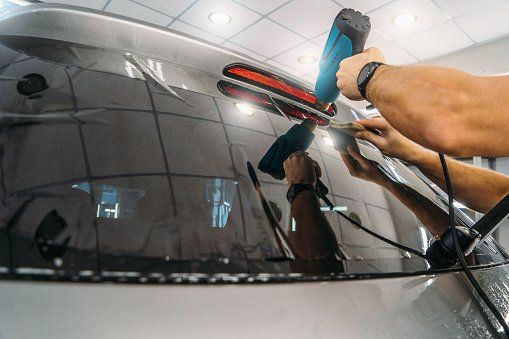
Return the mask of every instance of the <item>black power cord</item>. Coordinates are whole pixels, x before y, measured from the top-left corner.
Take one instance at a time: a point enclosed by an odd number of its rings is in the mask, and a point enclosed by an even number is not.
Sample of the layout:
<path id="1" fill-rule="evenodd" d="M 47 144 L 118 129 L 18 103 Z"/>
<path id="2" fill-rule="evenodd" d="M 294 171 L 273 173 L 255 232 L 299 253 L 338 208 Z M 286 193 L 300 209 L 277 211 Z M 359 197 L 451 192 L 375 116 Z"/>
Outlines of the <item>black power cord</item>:
<path id="1" fill-rule="evenodd" d="M 336 211 L 337 215 L 338 214 L 353 224 L 360 229 L 374 237 L 391 245 L 395 247 L 413 254 L 422 258 L 426 260 L 426 256 L 420 252 L 412 248 L 402 245 L 384 237 L 366 228 L 356 221 L 340 211 Z M 320 197 L 331 210 L 333 209 L 334 205 L 325 195 L 321 195 Z"/>
<path id="2" fill-rule="evenodd" d="M 454 216 L 453 193 L 452 186 L 445 158 L 443 154 L 439 154 L 440 160 L 444 175 L 448 196 L 449 220 L 449 226 L 451 230 L 456 255 L 464 272 L 471 284 L 484 302 L 488 307 L 503 328 L 504 334 L 509 339 L 509 327 L 504 318 L 476 280 L 469 268 L 461 249 L 459 242 L 458 230 L 454 227 Z"/>

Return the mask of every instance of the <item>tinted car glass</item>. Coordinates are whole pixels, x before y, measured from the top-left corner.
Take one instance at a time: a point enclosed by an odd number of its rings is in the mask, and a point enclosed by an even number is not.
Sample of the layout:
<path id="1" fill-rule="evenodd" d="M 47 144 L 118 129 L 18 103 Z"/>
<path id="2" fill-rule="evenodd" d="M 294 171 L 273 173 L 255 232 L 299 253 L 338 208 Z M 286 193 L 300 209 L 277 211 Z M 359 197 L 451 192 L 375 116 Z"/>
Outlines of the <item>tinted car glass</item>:
<path id="1" fill-rule="evenodd" d="M 170 264 L 174 272 L 191 270 L 178 265 L 195 261 L 239 262 L 237 270 L 250 272 L 249 262 L 269 262 L 286 259 L 247 171 L 248 161 L 256 165 L 272 143 L 295 123 L 282 116 L 256 109 L 249 115 L 244 114 L 214 86 L 220 78 L 192 70 L 182 73 L 181 67 L 163 61 L 112 51 L 41 40 L 25 53 L 7 39 L 0 49 L 0 75 L 8 81 L 0 82 L 3 94 L 0 99 L 1 201 L 0 219 L 2 250 L 1 261 L 4 267 L 48 269 L 87 272 L 111 267 L 135 272 Z M 322 180 L 330 191 L 330 199 L 337 208 L 366 227 L 390 239 L 424 252 L 433 237 L 441 234 L 448 227 L 445 197 L 419 178 L 399 161 L 384 156 L 370 144 L 359 142 L 360 151 L 371 167 L 352 175 L 336 150 L 329 145 L 327 132 L 320 128 L 308 152 L 323 170 Z M 418 271 L 428 269 L 427 264 L 363 232 L 333 211 L 325 211 L 327 218 L 343 251 L 350 262 L 340 264 L 340 271 L 353 273 Z M 264 173 L 257 173 L 263 192 L 285 232 L 295 232 L 295 226 L 286 197 L 287 184 Z M 361 117 L 360 112 L 339 105 L 337 121 L 351 121 Z M 203 90 L 176 87 L 175 76 L 186 74 L 190 82 L 201 82 Z M 271 267 L 260 265 L 255 272 L 285 272 L 302 271 L 294 265 Z M 491 241 L 486 245 L 494 256 L 504 257 L 497 244 Z M 458 209 L 457 222 L 470 226 L 472 221 Z M 224 267 L 209 266 L 208 272 L 223 272 Z M 26 82 L 29 78 L 34 88 L 20 89 Z M 47 88 L 34 81 L 43 78 Z M 362 258 L 369 260 L 357 265 Z"/>

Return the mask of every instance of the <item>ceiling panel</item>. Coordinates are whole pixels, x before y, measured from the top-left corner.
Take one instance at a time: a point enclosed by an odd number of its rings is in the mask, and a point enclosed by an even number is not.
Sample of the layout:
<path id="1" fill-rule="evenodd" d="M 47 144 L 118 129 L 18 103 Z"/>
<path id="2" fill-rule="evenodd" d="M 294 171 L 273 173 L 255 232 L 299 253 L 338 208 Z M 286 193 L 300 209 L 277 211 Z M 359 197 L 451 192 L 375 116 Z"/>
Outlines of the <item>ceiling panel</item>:
<path id="1" fill-rule="evenodd" d="M 417 61 L 415 58 L 398 46 L 396 42 L 392 42 L 380 48 L 382 51 L 388 64 L 401 65 L 409 64 L 413 63 Z"/>
<path id="2" fill-rule="evenodd" d="M 275 57 L 274 60 L 282 64 L 286 65 L 299 71 L 302 73 L 308 73 L 316 70 L 318 66 L 318 61 L 320 58 L 323 49 L 319 47 L 315 44 L 310 42 L 306 42 Z M 309 63 L 302 63 L 298 61 L 300 57 L 314 58 L 315 62 Z"/>
<path id="3" fill-rule="evenodd" d="M 386 4 L 392 1 L 393 0 L 336 0 L 337 4 L 338 3 L 344 7 L 348 8 L 352 8 L 364 14 L 365 14 Z"/>
<path id="4" fill-rule="evenodd" d="M 224 39 L 213 35 L 209 33 L 198 28 L 192 26 L 179 20 L 175 20 L 169 27 L 170 28 L 178 31 L 183 32 L 196 37 L 209 41 L 213 43 L 218 44 L 223 43 Z"/>
<path id="5" fill-rule="evenodd" d="M 184 13 L 179 19 L 223 38 L 229 38 L 236 34 L 260 18 L 261 16 L 253 11 L 248 9 L 241 5 L 230 0 L 216 0 L 212 1 L 208 0 L 199 1 Z M 209 15 L 216 12 L 226 13 L 231 16 L 231 22 L 227 24 L 221 25 L 212 23 L 209 19 Z"/>
<path id="6" fill-rule="evenodd" d="M 330 0 L 315 0 L 311 1 L 307 0 L 293 0 L 273 13 L 269 15 L 271 19 L 307 38 L 315 37 L 325 32 L 330 30 L 333 20 L 341 9 L 341 7 Z"/>
<path id="7" fill-rule="evenodd" d="M 176 1 L 160 0 L 130 0 L 132 1 L 150 8 L 155 9 L 163 13 L 174 17 L 180 14 L 193 3 L 194 0 L 180 0 Z"/>
<path id="8" fill-rule="evenodd" d="M 473 44 L 472 40 L 468 37 L 452 22 L 447 22 L 427 30 L 406 38 L 400 39 L 398 42 L 399 46 L 406 50 L 414 56 L 421 60 L 427 59 L 448 53 L 457 50 L 465 48 Z"/>
<path id="9" fill-rule="evenodd" d="M 509 1 L 498 1 L 498 2 L 459 17 L 454 19 L 475 42 L 482 42 L 506 35 L 509 33 Z"/>
<path id="10" fill-rule="evenodd" d="M 449 17 L 454 17 L 474 11 L 482 7 L 489 5 L 498 0 L 433 0 Z"/>
<path id="11" fill-rule="evenodd" d="M 172 20 L 172 17 L 162 14 L 153 10 L 126 0 L 111 0 L 106 8 L 106 11 L 125 16 L 152 23 L 163 26 L 167 26 Z"/>
<path id="12" fill-rule="evenodd" d="M 233 38 L 232 41 L 237 44 L 250 49 L 268 57 L 272 57 L 293 47 L 300 43 L 304 42 L 305 40 L 296 34 L 289 30 L 267 19 L 263 19 L 250 27 Z"/>
<path id="13" fill-rule="evenodd" d="M 389 40 L 386 36 L 375 29 L 372 28 L 369 35 L 365 46 L 366 48 L 371 47 L 379 47 L 384 45 L 388 43 L 390 41 Z"/>
<path id="14" fill-rule="evenodd" d="M 234 0 L 238 3 L 242 4 L 247 7 L 248 7 L 257 12 L 264 15 L 272 11 L 285 3 L 289 1 L 290 0 L 255 0 L 257 1 L 249 0 Z"/>
<path id="15" fill-rule="evenodd" d="M 413 34 L 434 26 L 447 20 L 447 17 L 429 0 L 398 0 L 370 13 L 372 27 L 383 33 L 392 40 Z M 412 24 L 405 26 L 397 26 L 392 23 L 392 18 L 401 14 L 412 14 L 416 16 L 416 21 Z"/>
<path id="16" fill-rule="evenodd" d="M 103 9 L 106 4 L 108 0 L 86 0 L 88 1 L 82 0 L 49 0 L 44 2 L 53 3 L 58 3 L 72 5 L 79 6 L 96 9 L 100 10 Z"/>

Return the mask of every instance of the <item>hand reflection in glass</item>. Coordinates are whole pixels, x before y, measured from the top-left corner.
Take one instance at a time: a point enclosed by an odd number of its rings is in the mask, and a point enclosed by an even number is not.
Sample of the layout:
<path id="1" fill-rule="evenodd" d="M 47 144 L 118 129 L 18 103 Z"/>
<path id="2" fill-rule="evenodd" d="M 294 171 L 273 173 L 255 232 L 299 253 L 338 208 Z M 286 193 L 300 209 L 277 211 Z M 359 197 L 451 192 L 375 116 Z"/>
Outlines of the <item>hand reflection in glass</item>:
<path id="1" fill-rule="evenodd" d="M 446 213 L 428 199 L 409 187 L 403 184 L 394 182 L 379 169 L 377 163 L 367 159 L 357 152 L 353 150 L 350 146 L 347 146 L 348 154 L 340 152 L 341 157 L 352 176 L 360 179 L 374 183 L 383 187 L 412 211 L 415 215 L 427 228 L 434 236 L 439 236 L 448 228 L 448 217 Z"/>

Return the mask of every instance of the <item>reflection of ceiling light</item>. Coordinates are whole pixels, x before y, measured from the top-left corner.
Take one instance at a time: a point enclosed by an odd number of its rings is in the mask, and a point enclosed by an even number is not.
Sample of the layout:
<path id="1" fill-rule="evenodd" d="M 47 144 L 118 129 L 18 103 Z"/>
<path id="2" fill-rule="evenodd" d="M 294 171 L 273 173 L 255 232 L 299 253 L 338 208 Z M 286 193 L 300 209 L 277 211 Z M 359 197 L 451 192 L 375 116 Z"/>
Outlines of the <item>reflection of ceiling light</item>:
<path id="1" fill-rule="evenodd" d="M 312 64 L 316 62 L 316 58 L 312 56 L 307 55 L 303 55 L 303 56 L 298 57 L 297 61 L 302 64 Z"/>
<path id="2" fill-rule="evenodd" d="M 392 23 L 397 26 L 404 26 L 409 25 L 413 23 L 417 20 L 417 17 L 415 15 L 406 13 L 405 14 L 401 14 L 397 15 L 392 18 Z"/>
<path id="3" fill-rule="evenodd" d="M 467 207 L 461 203 L 456 201 L 454 201 L 453 205 L 458 208 L 463 209 L 468 209 L 468 207 Z"/>
<path id="4" fill-rule="evenodd" d="M 3 2 L 0 1 L 0 7 L 1 9 L 4 5 Z"/>
<path id="5" fill-rule="evenodd" d="M 254 114 L 254 109 L 251 105 L 244 103 L 235 103 L 235 107 L 241 112 L 248 116 L 253 116 Z"/>
<path id="6" fill-rule="evenodd" d="M 188 88 L 184 83 L 182 86 L 183 89 L 187 90 Z"/>
<path id="7" fill-rule="evenodd" d="M 210 14 L 209 13 L 208 20 L 215 24 L 224 25 L 230 23 L 231 19 L 231 16 L 225 13 L 219 12 L 214 12 Z"/>
<path id="8" fill-rule="evenodd" d="M 333 147 L 334 145 L 333 140 L 329 137 L 325 136 L 322 136 L 322 138 L 324 142 L 327 146 Z"/>

